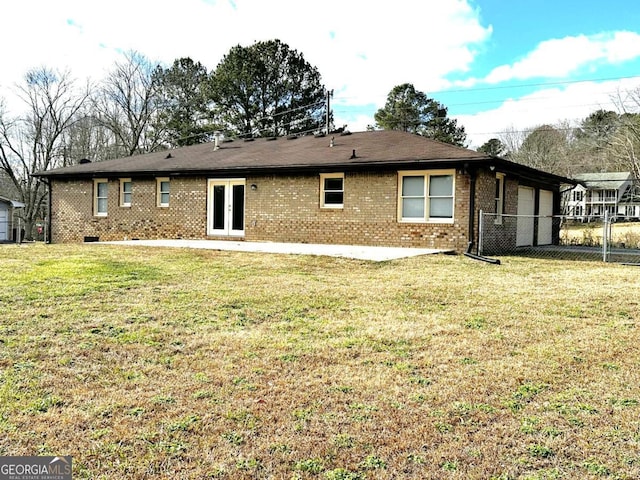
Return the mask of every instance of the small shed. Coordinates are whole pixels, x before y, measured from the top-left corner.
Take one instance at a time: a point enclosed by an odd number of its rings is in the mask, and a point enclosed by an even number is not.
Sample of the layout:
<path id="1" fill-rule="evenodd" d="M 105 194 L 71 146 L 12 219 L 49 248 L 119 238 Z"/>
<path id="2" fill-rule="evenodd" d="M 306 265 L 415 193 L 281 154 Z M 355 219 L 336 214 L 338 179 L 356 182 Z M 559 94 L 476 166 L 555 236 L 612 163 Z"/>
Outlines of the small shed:
<path id="1" fill-rule="evenodd" d="M 26 204 L 0 196 L 0 242 L 13 242 L 20 241 L 22 238 L 20 221 L 17 219 L 15 214 L 17 209 L 24 208 Z"/>

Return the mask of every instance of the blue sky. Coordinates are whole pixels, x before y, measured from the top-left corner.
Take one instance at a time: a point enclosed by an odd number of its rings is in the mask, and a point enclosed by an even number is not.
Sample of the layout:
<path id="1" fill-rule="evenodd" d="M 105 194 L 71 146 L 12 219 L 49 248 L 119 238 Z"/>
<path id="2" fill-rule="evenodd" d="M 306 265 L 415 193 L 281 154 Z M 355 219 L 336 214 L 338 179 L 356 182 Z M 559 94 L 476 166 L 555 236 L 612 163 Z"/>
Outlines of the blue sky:
<path id="1" fill-rule="evenodd" d="M 101 79 L 126 50 L 135 50 L 166 66 L 179 57 L 190 57 L 212 70 L 233 45 L 248 45 L 258 40 L 279 39 L 303 54 L 306 60 L 319 69 L 326 87 L 334 90 L 333 106 L 336 123 L 357 132 L 374 123 L 373 113 L 384 105 L 388 92 L 396 85 L 407 82 L 448 106 L 450 115 L 465 127 L 472 149 L 490 138 L 521 132 L 541 124 L 576 123 L 598 108 L 615 109 L 619 107 L 612 99 L 640 87 L 640 2 L 629 0 L 399 0 L 392 2 L 372 2 L 368 0 L 325 0 L 321 3 L 297 0 L 41 0 L 14 0 L 3 5 L 4 38 L 15 39 L 0 51 L 0 95 L 13 112 L 21 108 L 15 100 L 15 86 L 30 68 L 44 66 L 69 71 L 80 81 Z"/>

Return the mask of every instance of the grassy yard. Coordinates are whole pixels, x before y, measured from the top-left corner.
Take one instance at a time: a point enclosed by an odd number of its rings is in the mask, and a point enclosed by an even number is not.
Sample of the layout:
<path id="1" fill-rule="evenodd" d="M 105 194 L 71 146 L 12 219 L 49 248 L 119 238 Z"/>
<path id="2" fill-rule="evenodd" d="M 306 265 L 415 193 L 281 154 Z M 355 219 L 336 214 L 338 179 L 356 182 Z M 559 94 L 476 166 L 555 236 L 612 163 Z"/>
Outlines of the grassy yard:
<path id="1" fill-rule="evenodd" d="M 379 263 L 333 258 L 110 246 L 0 245 L 0 455 L 73 455 L 75 479 L 193 479 L 214 478 L 237 479 L 635 479 L 640 477 L 640 319 L 640 268 L 601 263 L 552 261 L 504 257 L 499 267 L 460 256 L 433 256 Z"/>

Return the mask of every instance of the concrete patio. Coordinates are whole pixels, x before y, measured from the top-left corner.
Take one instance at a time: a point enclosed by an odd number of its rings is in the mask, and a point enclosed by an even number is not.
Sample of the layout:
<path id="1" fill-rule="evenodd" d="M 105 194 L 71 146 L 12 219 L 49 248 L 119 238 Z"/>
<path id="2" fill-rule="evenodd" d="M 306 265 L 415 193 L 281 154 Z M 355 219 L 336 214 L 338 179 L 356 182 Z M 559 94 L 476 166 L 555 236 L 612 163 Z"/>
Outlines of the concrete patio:
<path id="1" fill-rule="evenodd" d="M 357 245 L 336 245 L 289 243 L 234 241 L 200 240 L 170 240 L 135 240 L 104 242 L 98 242 L 102 244 L 127 245 L 135 246 L 158 247 L 185 248 L 205 249 L 225 251 L 256 252 L 283 254 L 320 255 L 374 261 L 385 261 L 416 256 L 449 253 L 453 250 L 414 248 L 361 246 Z"/>

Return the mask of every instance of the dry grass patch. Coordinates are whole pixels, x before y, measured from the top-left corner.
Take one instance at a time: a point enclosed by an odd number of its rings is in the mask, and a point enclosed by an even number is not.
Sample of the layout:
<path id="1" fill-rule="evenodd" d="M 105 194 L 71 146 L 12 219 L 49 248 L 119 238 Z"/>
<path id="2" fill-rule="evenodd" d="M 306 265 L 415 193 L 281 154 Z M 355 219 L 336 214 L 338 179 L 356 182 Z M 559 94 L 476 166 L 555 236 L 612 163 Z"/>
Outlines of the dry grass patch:
<path id="1" fill-rule="evenodd" d="M 343 479 L 426 478 L 470 479 L 637 478 L 640 474 L 640 378 L 637 352 L 639 307 L 637 268 L 599 263 L 504 258 L 501 267 L 480 263 L 461 256 L 423 257 L 380 263 L 331 258 L 90 245 L 70 246 L 0 246 L 0 455 L 71 454 L 74 458 L 74 478 L 301 478 Z"/>
<path id="2" fill-rule="evenodd" d="M 603 241 L 603 224 L 600 222 L 592 223 L 579 223 L 567 225 L 562 228 L 561 234 L 561 238 L 564 243 L 570 245 L 574 245 L 601 246 Z M 634 222 L 622 222 L 611 224 L 610 241 L 613 246 L 619 248 L 623 248 L 640 249 L 640 223 Z"/>

